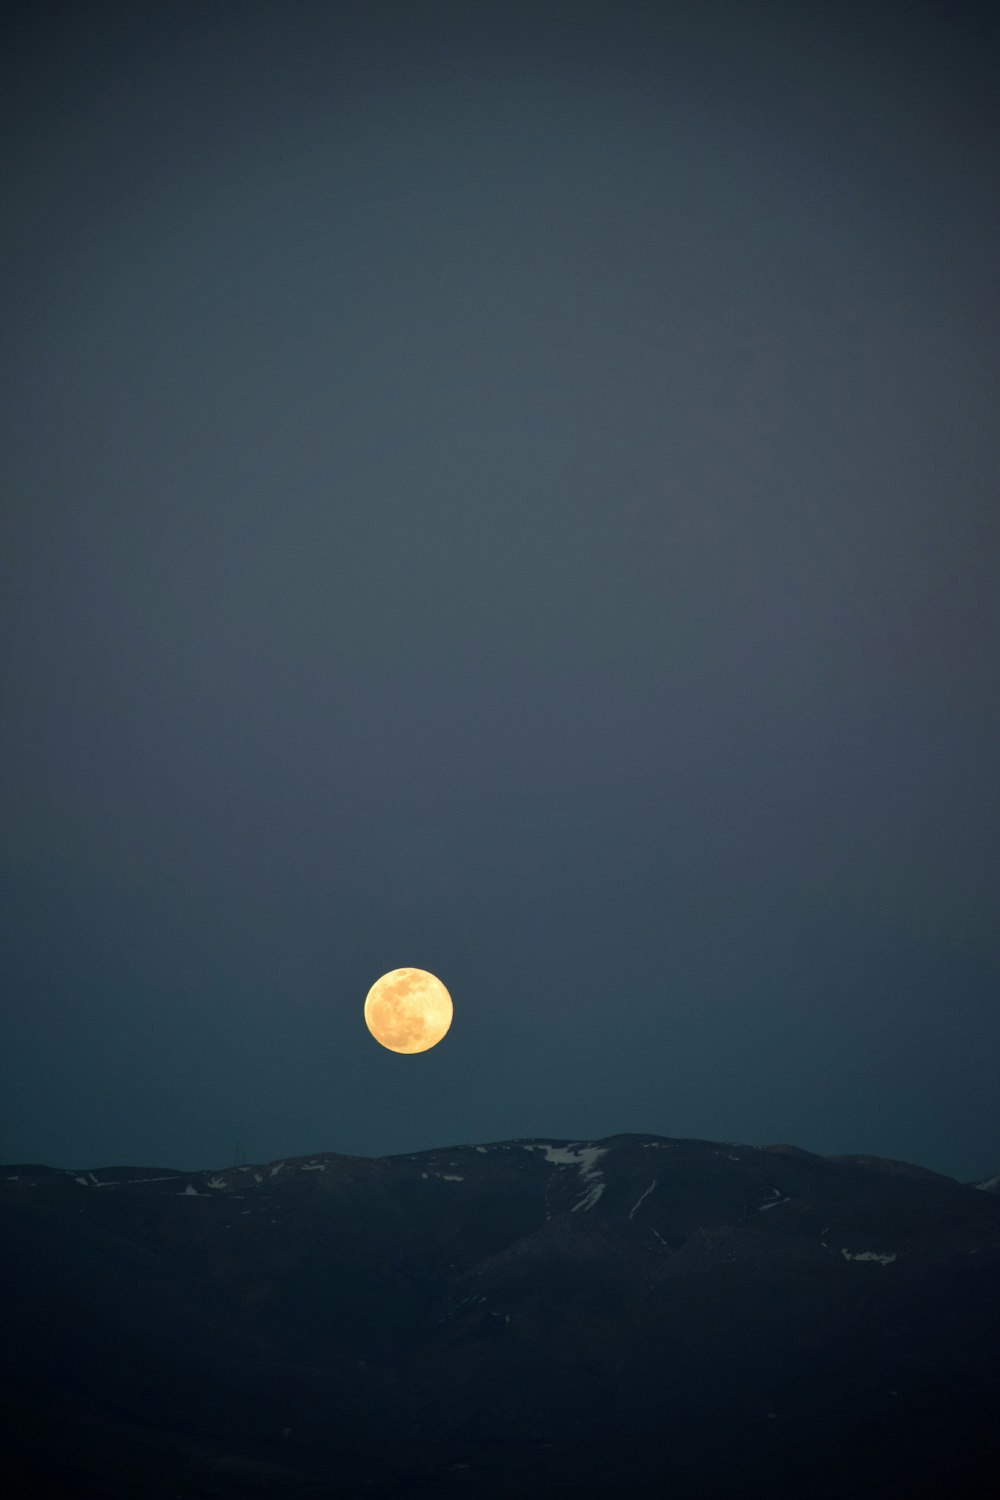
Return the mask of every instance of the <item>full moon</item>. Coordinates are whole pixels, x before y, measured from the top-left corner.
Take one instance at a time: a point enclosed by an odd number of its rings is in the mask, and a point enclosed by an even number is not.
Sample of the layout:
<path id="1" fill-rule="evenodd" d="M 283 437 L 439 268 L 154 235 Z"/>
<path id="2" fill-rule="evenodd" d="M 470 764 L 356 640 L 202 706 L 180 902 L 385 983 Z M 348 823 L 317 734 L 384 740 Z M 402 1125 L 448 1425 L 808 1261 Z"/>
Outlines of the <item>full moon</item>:
<path id="1" fill-rule="evenodd" d="M 442 982 L 429 972 L 416 968 L 399 968 L 386 973 L 373 984 L 367 995 L 364 1008 L 365 1021 L 370 1032 L 381 1045 L 392 1051 L 409 1054 L 426 1051 L 440 1042 L 447 1032 L 453 1019 L 453 1006 L 450 994 Z"/>

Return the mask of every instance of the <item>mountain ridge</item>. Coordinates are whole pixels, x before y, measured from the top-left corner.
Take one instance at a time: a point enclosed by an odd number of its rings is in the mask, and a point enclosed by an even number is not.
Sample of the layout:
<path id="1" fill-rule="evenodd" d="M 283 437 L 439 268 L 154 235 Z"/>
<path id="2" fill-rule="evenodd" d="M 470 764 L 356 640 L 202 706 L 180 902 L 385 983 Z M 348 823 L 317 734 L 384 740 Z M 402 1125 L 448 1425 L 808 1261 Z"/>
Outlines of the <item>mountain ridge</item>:
<path id="1" fill-rule="evenodd" d="M 366 1162 L 410 1161 L 422 1157 L 434 1157 L 446 1152 L 472 1150 L 483 1153 L 495 1148 L 548 1143 L 558 1146 L 599 1146 L 611 1142 L 644 1141 L 705 1146 L 717 1150 L 724 1148 L 743 1151 L 759 1151 L 829 1162 L 841 1161 L 938 1177 L 976 1187 L 993 1187 L 1000 1184 L 1000 1174 L 984 1179 L 965 1179 L 907 1160 L 870 1153 L 817 1153 L 789 1142 L 757 1143 L 718 1141 L 706 1138 L 661 1136 L 650 1132 L 619 1132 L 609 1136 L 583 1139 L 578 1137 L 517 1137 L 485 1142 L 461 1142 L 428 1147 L 418 1151 L 365 1155 L 324 1150 L 227 1165 L 197 1168 L 114 1163 L 96 1167 L 57 1167 L 47 1163 L 15 1162 L 0 1165 L 0 1177 L 13 1172 L 63 1173 L 77 1175 L 142 1171 L 151 1174 L 203 1176 L 258 1170 L 283 1164 L 310 1163 L 324 1158 Z"/>

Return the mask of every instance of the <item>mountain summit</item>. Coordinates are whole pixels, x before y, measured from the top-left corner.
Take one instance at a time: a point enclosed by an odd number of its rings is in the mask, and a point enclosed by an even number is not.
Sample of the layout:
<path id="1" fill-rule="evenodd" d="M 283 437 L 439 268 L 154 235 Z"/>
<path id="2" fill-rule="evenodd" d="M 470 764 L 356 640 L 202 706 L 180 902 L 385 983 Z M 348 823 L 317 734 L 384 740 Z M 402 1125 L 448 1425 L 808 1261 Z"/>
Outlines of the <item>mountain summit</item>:
<path id="1" fill-rule="evenodd" d="M 624 1134 L 598 1141 L 514 1140 L 369 1160 L 330 1153 L 216 1170 L 7 1166 L 0 1174 L 5 1311 L 4 1408 L 12 1416 L 0 1470 L 17 1497 L 190 1497 L 499 1496 L 855 1497 L 984 1495 L 1000 1464 L 995 1418 L 1000 1391 L 1000 1196 L 914 1166 L 867 1156 L 822 1157 L 797 1149 Z"/>

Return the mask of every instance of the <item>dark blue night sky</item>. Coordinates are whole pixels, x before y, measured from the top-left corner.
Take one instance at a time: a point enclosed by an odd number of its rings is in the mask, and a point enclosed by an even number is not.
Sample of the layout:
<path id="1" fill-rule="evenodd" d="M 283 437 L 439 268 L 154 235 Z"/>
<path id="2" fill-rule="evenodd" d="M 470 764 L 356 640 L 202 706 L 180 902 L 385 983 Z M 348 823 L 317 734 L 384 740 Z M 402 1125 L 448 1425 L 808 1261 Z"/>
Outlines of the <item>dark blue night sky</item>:
<path id="1" fill-rule="evenodd" d="M 3 433 L 2 719 L 4 1029 L 0 1153 L 7 1161 L 205 1166 L 321 1150 L 376 1154 L 508 1137 L 590 1138 L 630 1130 L 896 1156 L 968 1178 L 998 1169 L 1000 702 L 997 11 L 945 5 L 217 3 L 14 5 L 5 11 Z M 434 970 L 452 990 L 456 1022 L 438 1049 L 414 1058 L 387 1053 L 367 1035 L 361 1005 L 375 977 L 402 964 Z"/>

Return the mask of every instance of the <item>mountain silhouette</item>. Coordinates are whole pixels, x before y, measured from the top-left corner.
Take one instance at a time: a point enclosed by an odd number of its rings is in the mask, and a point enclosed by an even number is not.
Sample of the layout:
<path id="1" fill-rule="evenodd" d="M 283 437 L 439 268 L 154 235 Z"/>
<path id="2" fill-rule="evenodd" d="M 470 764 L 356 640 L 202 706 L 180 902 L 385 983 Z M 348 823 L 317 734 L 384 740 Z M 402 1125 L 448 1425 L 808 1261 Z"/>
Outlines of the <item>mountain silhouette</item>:
<path id="1" fill-rule="evenodd" d="M 379 1497 L 624 1496 L 953 1497 L 994 1495 L 1000 1470 L 1000 1197 L 987 1183 L 963 1184 L 920 1167 L 869 1156 L 821 1157 L 800 1149 L 624 1134 L 598 1141 L 514 1140 L 369 1160 L 332 1153 L 201 1172 L 137 1166 L 67 1171 L 29 1164 L 0 1169 L 4 1311 L 2 1482 L 17 1500 L 95 1497 Z"/>

